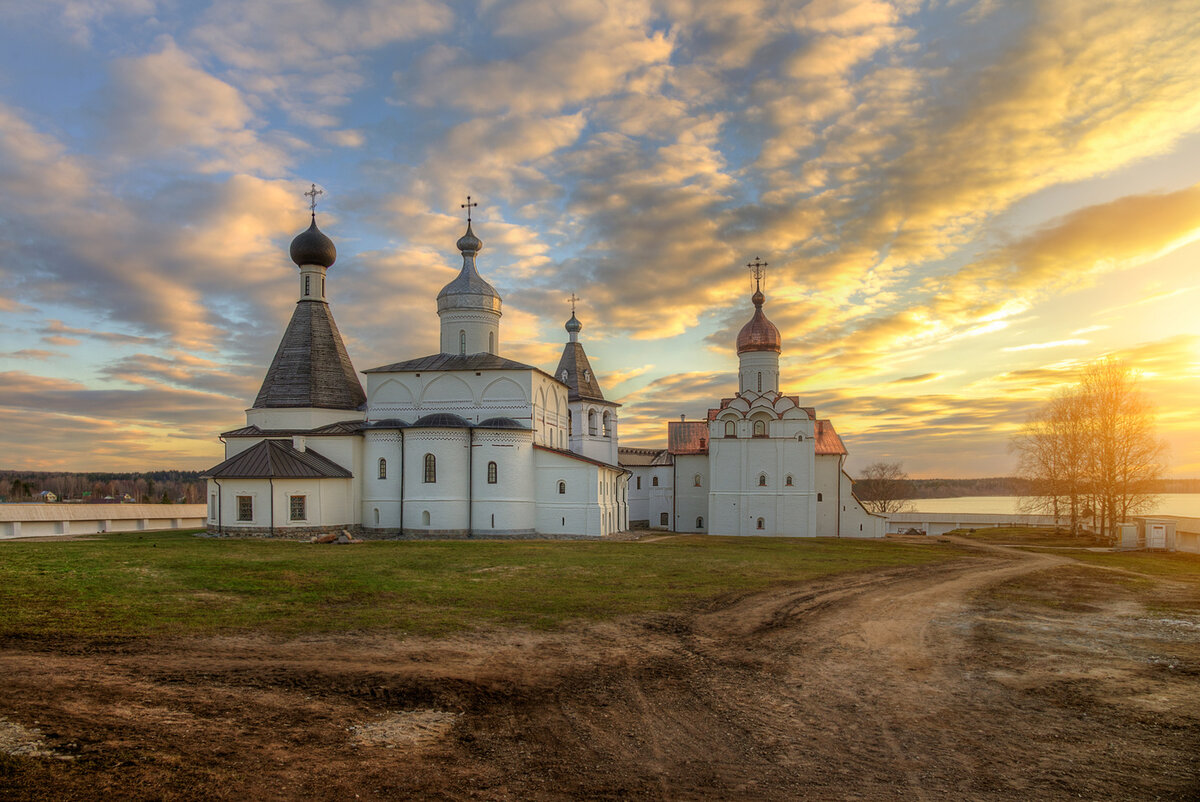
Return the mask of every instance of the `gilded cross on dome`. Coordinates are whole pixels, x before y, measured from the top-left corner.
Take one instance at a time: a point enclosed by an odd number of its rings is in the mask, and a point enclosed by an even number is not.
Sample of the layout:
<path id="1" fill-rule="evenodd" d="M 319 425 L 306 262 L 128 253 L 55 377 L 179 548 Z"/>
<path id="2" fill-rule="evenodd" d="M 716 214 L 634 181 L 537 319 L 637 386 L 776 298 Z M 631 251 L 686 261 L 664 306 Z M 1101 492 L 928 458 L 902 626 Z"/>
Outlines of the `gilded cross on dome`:
<path id="1" fill-rule="evenodd" d="M 310 198 L 310 211 L 315 217 L 315 210 L 318 196 L 324 194 L 323 190 L 316 189 L 315 183 L 311 185 L 311 190 L 303 193 L 303 195 Z"/>
<path id="2" fill-rule="evenodd" d="M 471 196 L 468 194 L 466 203 L 460 204 L 460 208 L 465 208 L 467 211 L 467 216 L 468 224 L 470 224 L 472 220 L 472 212 L 471 214 L 472 207 L 476 207 L 480 204 L 471 201 Z"/>
<path id="3" fill-rule="evenodd" d="M 757 256 L 754 261 L 746 265 L 751 271 L 756 283 L 756 291 L 761 290 L 761 281 L 765 274 L 764 268 L 768 266 L 768 263 L 764 262 Z"/>
<path id="4" fill-rule="evenodd" d="M 576 311 L 576 303 L 581 299 L 576 296 L 573 292 L 568 299 L 571 305 L 572 316 L 574 316 Z"/>

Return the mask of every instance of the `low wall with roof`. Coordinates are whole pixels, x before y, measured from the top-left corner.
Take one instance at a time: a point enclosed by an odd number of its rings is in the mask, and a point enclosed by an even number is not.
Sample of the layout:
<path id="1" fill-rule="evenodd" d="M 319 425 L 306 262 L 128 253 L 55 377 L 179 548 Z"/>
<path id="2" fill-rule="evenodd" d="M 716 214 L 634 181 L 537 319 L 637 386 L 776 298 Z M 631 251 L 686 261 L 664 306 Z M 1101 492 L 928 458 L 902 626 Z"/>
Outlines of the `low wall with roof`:
<path id="1" fill-rule="evenodd" d="M 901 534 L 913 529 L 928 535 L 941 535 L 956 529 L 989 528 L 1021 526 L 1050 527 L 1055 526 L 1055 517 L 1048 515 L 1040 515 L 1001 513 L 994 514 L 982 513 L 936 513 L 903 512 L 887 514 L 887 534 Z"/>
<path id="2" fill-rule="evenodd" d="M 64 536 L 110 532 L 124 532 L 200 528 L 205 525 L 206 504 L 90 504 L 50 503 L 46 504 L 0 504 L 0 539 L 48 536 Z"/>

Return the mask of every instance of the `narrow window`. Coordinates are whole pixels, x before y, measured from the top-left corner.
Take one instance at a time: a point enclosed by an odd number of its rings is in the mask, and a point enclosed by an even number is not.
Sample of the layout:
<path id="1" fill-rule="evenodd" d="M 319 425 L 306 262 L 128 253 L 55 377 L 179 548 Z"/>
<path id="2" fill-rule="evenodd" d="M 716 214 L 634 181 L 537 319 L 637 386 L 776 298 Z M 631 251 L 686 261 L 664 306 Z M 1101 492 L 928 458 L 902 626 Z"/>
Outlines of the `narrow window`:
<path id="1" fill-rule="evenodd" d="M 495 513 L 491 514 L 491 528 L 494 529 L 495 527 Z"/>
<path id="2" fill-rule="evenodd" d="M 736 437 L 736 421 L 730 420 L 725 422 L 725 432 L 724 436 L 728 438 L 732 438 Z"/>
<path id="3" fill-rule="evenodd" d="M 659 486 L 659 479 L 657 476 L 653 476 L 655 477 L 652 477 L 652 486 L 656 486 L 655 487 Z"/>
<path id="4" fill-rule="evenodd" d="M 460 330 L 460 355 L 466 355 L 467 351 L 466 352 L 467 345 L 466 334 L 464 330 Z"/>
<path id="5" fill-rule="evenodd" d="M 660 525 L 665 526 L 669 526 L 669 518 L 668 513 L 664 512 L 660 514 Z"/>
<path id="6" fill-rule="evenodd" d="M 817 499 L 818 503 L 823 501 L 823 494 L 819 492 L 817 494 Z"/>
<path id="7" fill-rule="evenodd" d="M 382 480 L 387 478 L 387 464 L 385 458 L 380 458 L 378 461 L 378 479 Z"/>
<path id="8" fill-rule="evenodd" d="M 762 373 L 758 371 L 757 376 L 757 391 L 760 392 L 762 391 Z"/>
<path id="9" fill-rule="evenodd" d="M 249 522 L 253 521 L 253 497 L 244 495 L 242 496 L 237 496 L 238 521 L 243 522 Z"/>
<path id="10" fill-rule="evenodd" d="M 495 334 L 490 332 L 488 342 L 488 347 L 489 353 L 495 353 Z"/>
<path id="11" fill-rule="evenodd" d="M 864 525 L 860 524 L 860 532 L 863 531 L 863 526 Z"/>
<path id="12" fill-rule="evenodd" d="M 572 413 L 568 410 L 568 434 L 573 434 L 573 418 Z"/>
<path id="13" fill-rule="evenodd" d="M 429 511 L 422 511 L 422 525 L 428 527 L 431 522 L 431 517 Z"/>
<path id="14" fill-rule="evenodd" d="M 583 372 L 583 380 L 585 383 L 590 381 L 591 373 L 590 375 L 590 370 L 585 369 Z"/>
<path id="15" fill-rule="evenodd" d="M 217 516 L 217 510 L 218 506 L 216 494 L 211 494 L 209 504 L 209 519 L 215 521 Z"/>
<path id="16" fill-rule="evenodd" d="M 703 517 L 697 517 L 696 522 L 696 528 L 702 529 L 704 525 Z"/>
<path id="17" fill-rule="evenodd" d="M 324 297 L 325 293 L 325 279 L 323 276 L 321 279 L 321 296 Z"/>
<path id="18" fill-rule="evenodd" d="M 763 487 L 767 486 L 767 478 L 765 474 L 760 474 L 758 481 L 758 486 Z"/>
<path id="19" fill-rule="evenodd" d="M 558 481 L 558 494 L 562 495 L 566 495 L 566 486 L 565 481 Z"/>
<path id="20" fill-rule="evenodd" d="M 636 489 L 640 490 L 641 488 L 641 483 L 642 477 L 637 475 L 636 480 Z"/>
<path id="21" fill-rule="evenodd" d="M 289 517 L 291 521 L 302 521 L 306 520 L 306 496 L 300 495 L 294 495 L 289 497 Z"/>
<path id="22" fill-rule="evenodd" d="M 756 522 L 756 530 L 764 530 L 764 519 L 760 517 Z"/>
<path id="23" fill-rule="evenodd" d="M 702 487 L 702 478 L 700 474 L 696 474 L 694 477 L 694 487 Z"/>
<path id="24" fill-rule="evenodd" d="M 561 374 L 560 378 L 561 378 L 562 383 L 566 384 L 568 381 L 568 371 L 564 369 Z"/>
<path id="25" fill-rule="evenodd" d="M 755 420 L 753 426 L 753 436 L 758 437 L 764 437 L 766 434 L 766 425 L 764 420 Z"/>
<path id="26" fill-rule="evenodd" d="M 373 513 L 374 511 L 374 524 L 378 527 L 380 523 L 380 512 L 378 508 L 374 508 Z"/>
<path id="27" fill-rule="evenodd" d="M 785 479 L 785 485 L 790 487 L 794 485 L 793 478 L 791 475 L 787 475 Z"/>
<path id="28" fill-rule="evenodd" d="M 311 277 L 307 275 L 304 278 L 304 294 L 306 297 L 310 295 L 310 285 Z"/>
<path id="29" fill-rule="evenodd" d="M 497 463 L 493 461 L 489 461 L 487 468 L 487 482 L 490 484 L 496 484 L 498 475 L 497 467 Z"/>
<path id="30" fill-rule="evenodd" d="M 432 454 L 426 454 L 424 457 L 424 483 L 436 483 L 436 457 Z"/>
<path id="31" fill-rule="evenodd" d="M 603 432 L 603 437 L 611 437 L 611 419 L 609 414 L 605 413 L 602 420 Z"/>

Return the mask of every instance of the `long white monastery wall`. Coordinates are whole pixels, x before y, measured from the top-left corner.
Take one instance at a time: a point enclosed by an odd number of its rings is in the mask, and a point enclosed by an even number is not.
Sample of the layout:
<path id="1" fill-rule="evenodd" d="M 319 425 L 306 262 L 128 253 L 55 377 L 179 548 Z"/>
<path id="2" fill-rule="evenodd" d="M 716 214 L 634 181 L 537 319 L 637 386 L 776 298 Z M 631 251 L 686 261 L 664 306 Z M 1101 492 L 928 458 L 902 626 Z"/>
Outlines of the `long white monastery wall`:
<path id="1" fill-rule="evenodd" d="M 58 503 L 54 504 L 0 504 L 0 539 L 48 536 L 63 536 L 112 532 L 125 532 L 199 528 L 204 525 L 207 507 L 203 504 L 89 504 Z"/>

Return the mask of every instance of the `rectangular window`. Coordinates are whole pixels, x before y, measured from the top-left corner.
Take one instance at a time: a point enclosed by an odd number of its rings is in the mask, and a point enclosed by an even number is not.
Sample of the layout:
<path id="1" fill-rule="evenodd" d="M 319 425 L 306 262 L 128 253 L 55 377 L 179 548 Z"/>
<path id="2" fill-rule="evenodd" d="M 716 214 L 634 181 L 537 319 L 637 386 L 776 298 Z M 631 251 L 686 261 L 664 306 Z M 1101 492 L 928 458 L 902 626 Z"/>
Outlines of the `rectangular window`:
<path id="1" fill-rule="evenodd" d="M 641 489 L 641 476 L 637 476 L 636 479 L 636 489 Z"/>
<path id="2" fill-rule="evenodd" d="M 237 499 L 237 513 L 239 522 L 252 522 L 254 517 L 253 514 L 253 496 L 240 495 L 236 497 Z"/>
<path id="3" fill-rule="evenodd" d="M 300 495 L 294 495 L 289 497 L 289 517 L 291 521 L 302 521 L 306 520 L 306 496 Z"/>
<path id="4" fill-rule="evenodd" d="M 665 526 L 669 525 L 669 517 L 668 513 L 664 512 L 660 514 L 660 525 Z"/>

